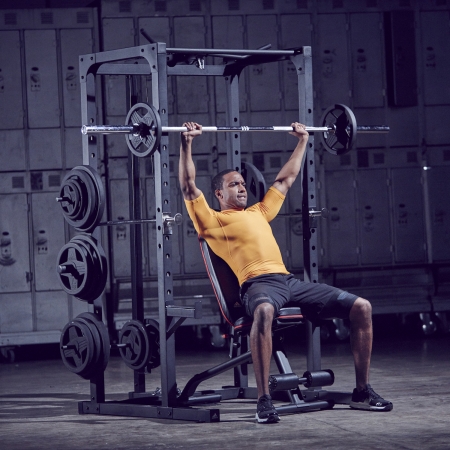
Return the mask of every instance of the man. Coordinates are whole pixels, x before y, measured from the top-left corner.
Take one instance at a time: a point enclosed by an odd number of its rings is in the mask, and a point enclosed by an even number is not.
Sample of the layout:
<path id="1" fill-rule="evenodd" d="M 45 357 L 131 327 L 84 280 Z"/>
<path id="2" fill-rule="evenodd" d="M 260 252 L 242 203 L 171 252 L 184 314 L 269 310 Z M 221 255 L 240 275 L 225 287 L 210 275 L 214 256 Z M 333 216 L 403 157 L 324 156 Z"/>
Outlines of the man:
<path id="1" fill-rule="evenodd" d="M 356 383 L 350 406 L 357 409 L 377 411 L 390 411 L 393 405 L 374 392 L 369 383 L 369 370 L 372 347 L 372 315 L 370 303 L 363 298 L 324 284 L 302 282 L 291 275 L 285 268 L 279 248 L 272 233 L 269 223 L 278 213 L 289 190 L 300 171 L 309 135 L 303 124 L 292 123 L 293 131 L 289 133 L 298 138 L 298 142 L 290 158 L 282 168 L 261 202 L 246 209 L 247 195 L 244 178 L 235 170 L 226 170 L 217 175 L 212 182 L 214 193 L 220 204 L 220 213 L 209 207 L 203 194 L 195 184 L 195 167 L 192 157 L 192 140 L 203 132 L 201 125 L 189 121 L 183 125 L 190 131 L 181 133 L 179 169 L 179 180 L 188 212 L 197 232 L 206 240 L 213 251 L 227 262 L 239 280 L 242 302 L 248 314 L 254 318 L 250 334 L 250 345 L 258 394 L 256 420 L 260 423 L 274 423 L 280 420 L 271 400 L 268 383 L 272 346 L 271 328 L 273 319 L 280 308 L 288 302 L 294 302 L 300 306 L 303 314 L 309 320 L 332 318 L 349 318 L 351 333 L 350 338 L 355 367 Z"/>

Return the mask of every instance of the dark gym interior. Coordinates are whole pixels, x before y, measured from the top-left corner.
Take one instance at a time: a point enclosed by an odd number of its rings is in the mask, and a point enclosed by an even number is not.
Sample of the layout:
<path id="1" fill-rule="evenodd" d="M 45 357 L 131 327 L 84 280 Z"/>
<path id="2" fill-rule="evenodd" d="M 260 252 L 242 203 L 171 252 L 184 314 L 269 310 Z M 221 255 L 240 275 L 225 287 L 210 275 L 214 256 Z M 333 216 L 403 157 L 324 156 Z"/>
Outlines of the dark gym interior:
<path id="1" fill-rule="evenodd" d="M 450 257 L 450 129 L 446 118 L 450 110 L 450 0 L 1 0 L 0 15 L 0 436 L 3 449 L 271 448 L 275 447 L 449 449 Z M 374 337 L 370 383 L 395 405 L 387 414 L 358 411 L 347 406 L 355 380 L 347 320 L 337 319 L 313 323 L 290 316 L 274 325 L 273 379 L 289 387 L 272 393 L 282 421 L 269 427 L 255 423 L 255 384 L 245 327 L 227 316 L 226 301 L 229 291 L 213 258 L 206 253 L 188 216 L 178 182 L 179 131 L 171 130 L 187 121 L 218 127 L 243 126 L 251 131 L 207 132 L 194 145 L 198 185 L 207 195 L 211 176 L 228 167 L 241 168 L 255 200 L 270 185 L 296 145 L 289 133 L 250 128 L 285 126 L 299 120 L 311 128 L 305 164 L 272 227 L 288 270 L 301 279 L 331 284 L 372 302 Z"/>

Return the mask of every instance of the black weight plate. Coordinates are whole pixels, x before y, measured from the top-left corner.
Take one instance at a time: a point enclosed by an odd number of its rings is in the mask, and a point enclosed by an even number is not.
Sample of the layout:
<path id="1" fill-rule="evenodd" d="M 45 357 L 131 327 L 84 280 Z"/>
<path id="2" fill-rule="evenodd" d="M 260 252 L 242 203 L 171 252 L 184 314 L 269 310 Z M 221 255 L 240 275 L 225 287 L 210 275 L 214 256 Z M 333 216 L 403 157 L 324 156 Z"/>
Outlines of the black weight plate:
<path id="1" fill-rule="evenodd" d="M 336 104 L 325 111 L 322 118 L 322 126 L 333 128 L 335 132 L 321 132 L 322 142 L 326 150 L 333 155 L 341 155 L 350 151 L 354 146 L 356 141 L 357 129 L 356 119 L 350 108 L 342 104 Z"/>
<path id="2" fill-rule="evenodd" d="M 126 322 L 119 333 L 119 344 L 126 344 L 125 348 L 120 346 L 119 351 L 126 365 L 134 370 L 141 370 L 147 365 L 150 351 L 150 345 L 147 333 L 144 326 L 141 322 L 135 320 L 131 320 Z"/>
<path id="3" fill-rule="evenodd" d="M 160 117 L 158 112 L 154 106 L 143 103 L 137 103 L 129 111 L 126 118 L 125 124 L 129 126 L 137 125 L 141 128 L 139 134 L 129 134 L 125 136 L 128 147 L 132 153 L 139 157 L 144 157 L 148 155 L 152 155 L 157 149 L 159 145 L 162 132 Z"/>
<path id="4" fill-rule="evenodd" d="M 101 340 L 101 352 L 99 362 L 99 366 L 103 372 L 105 370 L 108 364 L 110 355 L 110 340 L 108 331 L 105 325 L 102 321 L 98 319 L 94 313 L 86 312 L 81 314 L 76 317 L 85 319 L 93 324 L 99 332 Z"/>
<path id="5" fill-rule="evenodd" d="M 147 366 L 148 369 L 153 369 L 159 367 L 161 363 L 160 356 L 160 343 L 159 324 L 156 320 L 152 319 L 146 319 L 145 324 L 145 328 L 148 336 L 149 344 L 149 356 Z"/>
<path id="6" fill-rule="evenodd" d="M 91 366 L 94 355 L 94 343 L 92 335 L 87 326 L 82 323 L 71 321 L 63 328 L 60 339 L 60 353 L 64 364 L 70 371 L 83 377 L 87 373 L 91 370 Z"/>
<path id="7" fill-rule="evenodd" d="M 63 246 L 58 255 L 57 260 L 57 271 L 59 274 L 59 279 L 62 287 L 65 292 L 71 295 L 77 296 L 89 289 L 89 274 L 92 269 L 92 262 L 90 261 L 85 248 L 72 241 Z M 66 268 L 64 272 L 61 271 L 61 266 Z"/>
<path id="8" fill-rule="evenodd" d="M 88 288 L 83 292 L 83 296 L 82 300 L 90 302 L 99 297 L 105 288 L 107 279 L 107 262 L 106 255 L 102 247 L 96 239 L 89 235 L 85 234 L 78 234 L 71 241 L 75 242 L 85 248 L 89 256 L 93 263 L 92 270 L 89 274 Z"/>
<path id="9" fill-rule="evenodd" d="M 95 199 L 95 205 L 91 208 L 89 219 L 85 225 L 81 227 L 80 226 L 76 227 L 79 231 L 83 231 L 88 232 L 92 231 L 98 224 L 100 222 L 104 212 L 106 201 L 105 192 L 103 184 L 100 176 L 96 170 L 92 167 L 87 165 L 82 165 L 75 168 L 79 171 L 84 172 L 89 175 L 90 178 L 89 187 Z"/>
<path id="10" fill-rule="evenodd" d="M 101 339 L 100 334 L 96 326 L 91 322 L 83 317 L 77 316 L 73 321 L 73 322 L 82 324 L 86 326 L 91 334 L 93 339 L 93 356 L 92 361 L 87 370 L 83 373 L 82 377 L 88 379 L 97 373 L 99 369 L 99 362 L 102 355 L 103 348 Z"/>
<path id="11" fill-rule="evenodd" d="M 80 215 L 82 211 L 81 205 L 82 203 L 82 193 L 79 184 L 71 179 L 67 179 L 61 187 L 60 192 L 60 198 L 62 198 L 60 205 L 63 210 L 64 216 L 72 220 L 76 220 Z"/>

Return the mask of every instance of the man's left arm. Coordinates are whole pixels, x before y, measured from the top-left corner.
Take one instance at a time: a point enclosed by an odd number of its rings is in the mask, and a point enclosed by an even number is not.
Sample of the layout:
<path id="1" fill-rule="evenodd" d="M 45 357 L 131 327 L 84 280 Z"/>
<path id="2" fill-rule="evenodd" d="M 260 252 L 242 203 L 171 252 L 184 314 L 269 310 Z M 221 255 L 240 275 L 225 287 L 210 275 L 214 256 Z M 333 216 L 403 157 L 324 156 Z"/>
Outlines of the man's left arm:
<path id="1" fill-rule="evenodd" d="M 299 138 L 297 145 L 294 150 L 289 159 L 279 172 L 273 184 L 273 186 L 285 196 L 297 177 L 300 171 L 309 135 L 304 125 L 296 122 L 292 123 L 293 131 L 289 133 Z"/>

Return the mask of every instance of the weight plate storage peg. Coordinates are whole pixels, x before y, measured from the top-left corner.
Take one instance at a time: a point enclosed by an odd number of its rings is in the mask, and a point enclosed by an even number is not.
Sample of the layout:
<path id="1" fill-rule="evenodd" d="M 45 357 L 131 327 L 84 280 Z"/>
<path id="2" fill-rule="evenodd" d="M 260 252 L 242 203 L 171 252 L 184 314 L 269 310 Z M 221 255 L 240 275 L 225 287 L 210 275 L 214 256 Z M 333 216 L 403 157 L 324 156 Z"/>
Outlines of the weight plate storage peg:
<path id="1" fill-rule="evenodd" d="M 67 293 L 74 296 L 83 301 L 91 302 L 100 296 L 106 286 L 107 272 L 107 267 L 106 256 L 101 246 L 93 237 L 81 234 L 72 238 L 70 242 L 63 246 L 58 255 L 57 260 L 57 271 L 62 288 Z"/>
<path id="2" fill-rule="evenodd" d="M 60 188 L 59 196 L 56 199 L 60 204 L 65 220 L 72 226 L 79 231 L 84 232 L 89 232 L 93 230 L 100 221 L 104 211 L 106 201 L 104 188 L 100 177 L 95 169 L 87 165 L 83 165 L 74 167 L 64 178 Z"/>

